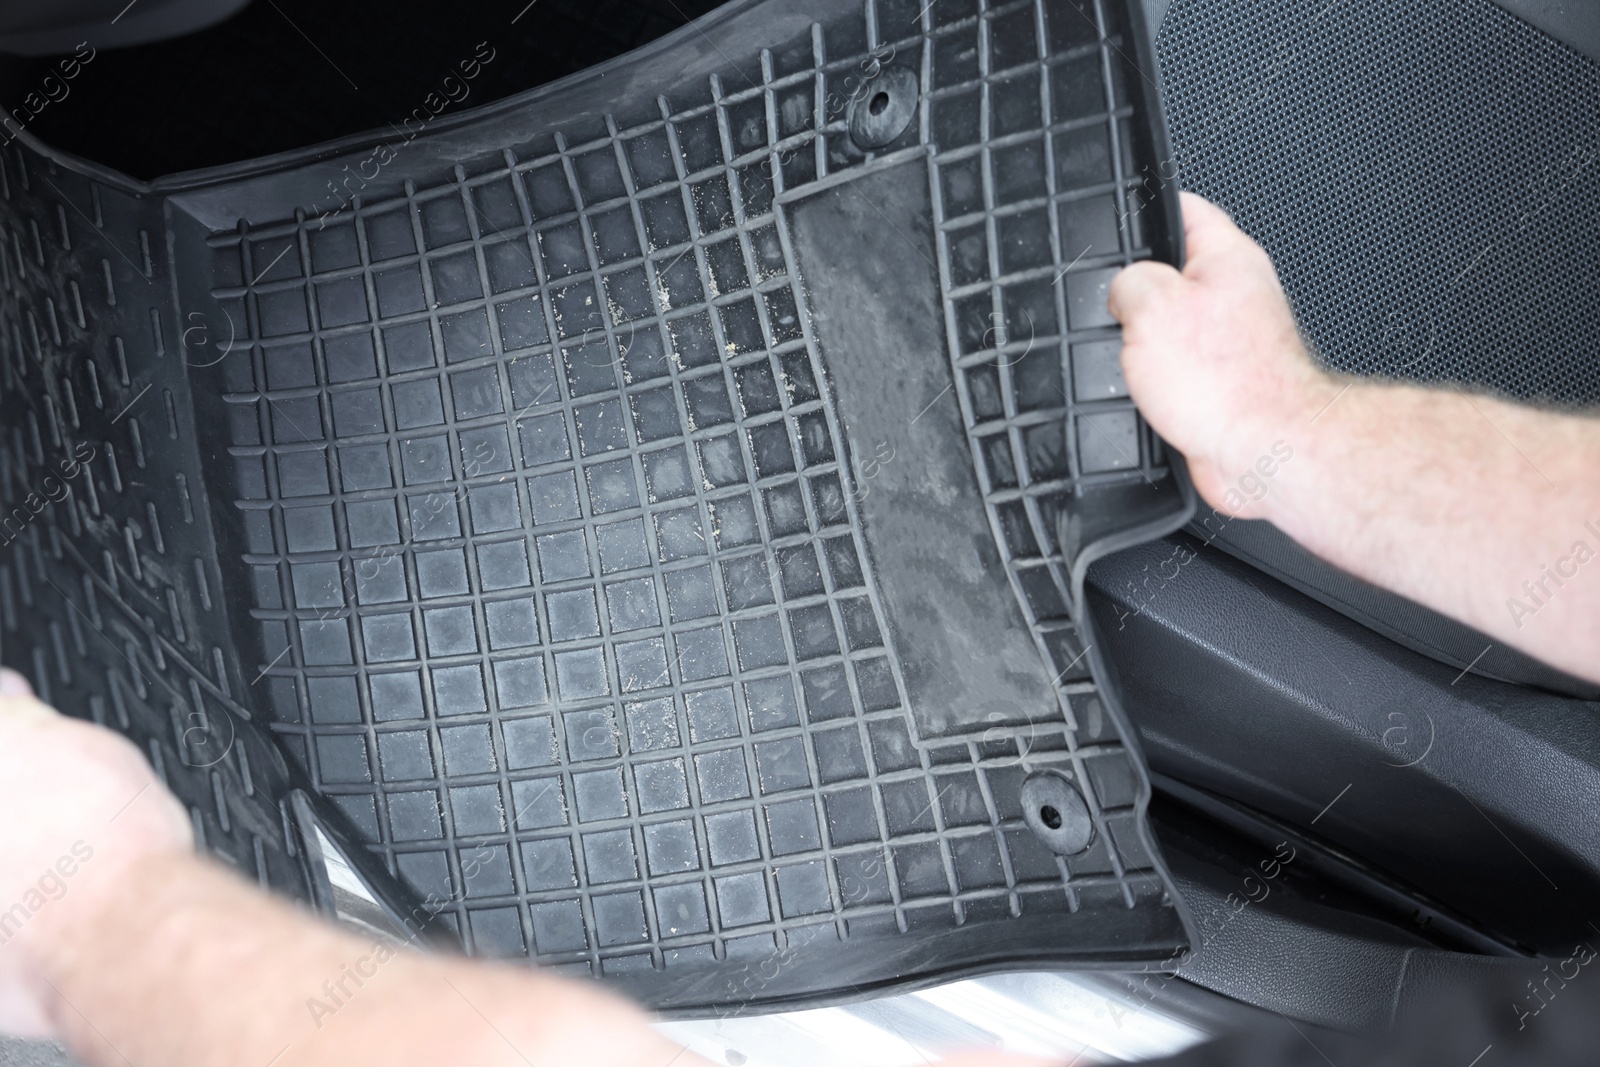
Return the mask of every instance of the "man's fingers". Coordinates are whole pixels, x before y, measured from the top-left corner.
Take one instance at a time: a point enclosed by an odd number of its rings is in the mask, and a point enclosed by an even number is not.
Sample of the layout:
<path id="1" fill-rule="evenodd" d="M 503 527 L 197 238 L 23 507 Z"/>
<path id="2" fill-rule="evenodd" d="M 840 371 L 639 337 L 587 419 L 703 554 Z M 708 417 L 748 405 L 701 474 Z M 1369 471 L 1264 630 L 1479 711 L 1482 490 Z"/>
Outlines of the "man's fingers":
<path id="1" fill-rule="evenodd" d="M 1223 209 L 1196 195 L 1185 192 L 1181 196 L 1185 228 L 1186 262 L 1184 276 L 1197 281 L 1235 279 L 1242 273 L 1261 272 L 1277 277 L 1270 260 L 1250 236 L 1242 231 Z"/>
<path id="2" fill-rule="evenodd" d="M 1196 194 L 1181 191 L 1180 196 L 1188 258 L 1193 259 L 1220 243 L 1241 234 L 1233 219 L 1221 208 Z"/>
<path id="3" fill-rule="evenodd" d="M 1176 299 L 1184 283 L 1182 276 L 1169 265 L 1153 261 L 1140 261 L 1122 270 L 1113 281 L 1108 294 L 1108 309 L 1126 328 L 1139 329 L 1141 324 L 1149 321 L 1153 315 L 1157 316 Z"/>
<path id="4" fill-rule="evenodd" d="M 1257 276 L 1277 278 L 1269 259 L 1254 241 L 1234 224 L 1225 211 L 1200 197 L 1187 192 L 1180 194 L 1185 225 L 1186 265 L 1181 275 L 1168 265 L 1146 260 L 1128 267 L 1113 281 L 1107 306 L 1125 327 L 1142 333 L 1161 323 L 1186 281 L 1200 283 Z"/>

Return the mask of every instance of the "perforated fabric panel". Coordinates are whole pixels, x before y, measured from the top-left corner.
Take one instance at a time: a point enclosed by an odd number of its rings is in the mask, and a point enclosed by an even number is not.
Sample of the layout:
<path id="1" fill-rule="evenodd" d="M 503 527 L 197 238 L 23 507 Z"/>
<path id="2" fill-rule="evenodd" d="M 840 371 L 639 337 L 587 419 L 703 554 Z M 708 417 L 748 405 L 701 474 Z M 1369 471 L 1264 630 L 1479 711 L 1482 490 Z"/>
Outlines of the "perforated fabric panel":
<path id="1" fill-rule="evenodd" d="M 1277 3 L 1266 0 L 1173 0 L 1157 40 L 1181 185 L 1223 205 L 1273 256 L 1306 336 L 1329 365 L 1352 373 L 1467 382 L 1523 397 L 1586 405 L 1600 400 L 1600 286 L 1594 250 L 1600 247 L 1600 114 L 1600 66 L 1484 0 Z"/>

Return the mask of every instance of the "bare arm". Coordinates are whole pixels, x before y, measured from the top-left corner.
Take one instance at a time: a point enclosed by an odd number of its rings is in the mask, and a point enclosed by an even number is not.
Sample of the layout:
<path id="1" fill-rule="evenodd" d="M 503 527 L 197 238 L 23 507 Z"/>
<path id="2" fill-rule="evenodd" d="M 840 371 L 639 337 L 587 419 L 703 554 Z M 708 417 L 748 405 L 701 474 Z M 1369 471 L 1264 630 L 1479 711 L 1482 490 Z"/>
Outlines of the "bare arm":
<path id="1" fill-rule="evenodd" d="M 230 871 L 194 854 L 185 814 L 132 745 L 99 727 L 62 718 L 26 694 L 26 683 L 10 672 L 0 672 L 0 894 L 0 1006 L 0 1030 L 59 1038 L 93 1067 L 180 1062 L 195 1067 L 385 1064 L 591 1064 L 597 1067 L 689 1067 L 704 1063 L 650 1029 L 645 1013 L 594 986 L 521 968 L 427 955 L 355 937 L 260 892 Z"/>
<path id="2" fill-rule="evenodd" d="M 1600 682 L 1600 420 L 1591 415 L 1543 411 L 1448 386 L 1432 388 L 1338 377 L 1322 370 L 1308 357 L 1268 257 L 1215 206 L 1185 193 L 1184 209 L 1190 260 L 1182 274 L 1154 262 L 1135 265 L 1118 277 L 1111 293 L 1112 310 L 1125 325 L 1124 365 L 1130 391 L 1154 427 L 1188 457 L 1197 487 L 1208 502 L 1227 513 L 1269 520 L 1313 552 L 1351 573 L 1416 600 L 1574 675 Z"/>
<path id="3" fill-rule="evenodd" d="M 215 862 L 195 855 L 186 815 L 132 744 L 99 727 L 63 718 L 33 698 L 21 677 L 0 669 L 0 1032 L 58 1038 L 91 1067 L 181 1063 L 188 1067 L 350 1067 L 355 1064 L 496 1067 L 710 1067 L 655 1031 L 643 1011 L 593 984 L 517 966 L 430 955 L 354 936 L 267 895 Z M 990 1052 L 947 1060 L 951 1067 L 1023 1067 L 1044 1062 Z"/>
<path id="4" fill-rule="evenodd" d="M 530 970 L 431 956 L 360 938 L 322 924 L 261 893 L 209 860 L 187 855 L 146 857 L 125 870 L 111 893 L 77 912 L 71 929 L 58 929 L 40 957 L 46 1004 L 67 1044 L 97 1067 L 158 1063 L 247 1067 L 358 1064 L 592 1064 L 598 1067 L 693 1067 L 704 1063 L 650 1029 L 644 1012 L 591 986 Z"/>

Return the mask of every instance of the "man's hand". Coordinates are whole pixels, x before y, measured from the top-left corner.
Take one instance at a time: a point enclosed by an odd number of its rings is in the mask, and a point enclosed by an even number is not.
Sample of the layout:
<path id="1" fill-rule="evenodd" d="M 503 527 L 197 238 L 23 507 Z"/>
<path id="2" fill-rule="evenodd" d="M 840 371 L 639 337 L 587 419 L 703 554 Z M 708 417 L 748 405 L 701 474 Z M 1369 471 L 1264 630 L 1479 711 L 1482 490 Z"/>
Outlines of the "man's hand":
<path id="1" fill-rule="evenodd" d="M 1314 364 L 1308 356 L 1269 257 L 1218 208 L 1191 193 L 1182 194 L 1188 260 L 1182 273 L 1154 260 L 1134 264 L 1117 276 L 1110 292 L 1110 308 L 1124 325 L 1123 366 L 1130 393 L 1151 425 L 1186 456 L 1196 488 L 1214 508 L 1233 513 L 1239 497 L 1228 493 L 1291 427 L 1306 425 L 1340 391 L 1341 383 Z"/>
<path id="2" fill-rule="evenodd" d="M 1435 387 L 1334 377 L 1309 359 L 1269 258 L 1216 207 L 1186 193 L 1182 200 L 1189 257 L 1183 273 L 1148 261 L 1126 268 L 1112 286 L 1109 305 L 1124 327 L 1123 366 L 1131 394 L 1152 426 L 1187 457 L 1195 486 L 1221 511 L 1269 520 L 1308 549 L 1355 575 L 1418 601 L 1577 676 L 1600 682 L 1600 478 L 1600 421 L 1590 414 L 1538 410 L 1451 385 Z"/>
<path id="3" fill-rule="evenodd" d="M 35 699 L 22 676 L 0 669 L 0 909 L 0 989 L 0 1032 L 63 1040 L 78 1060 L 97 1067 L 179 1062 L 191 1067 L 347 1067 L 356 1063 L 616 1067 L 710 1067 L 656 1031 L 644 1011 L 594 984 L 515 965 L 433 955 L 344 932 L 264 893 L 213 861 L 195 855 L 186 813 L 132 744 L 101 727 L 65 718 Z M 996 1067 L 1040 1062 L 990 1052 L 961 1062 Z"/>
<path id="4" fill-rule="evenodd" d="M 42 947 L 118 892 L 129 865 L 147 856 L 185 854 L 192 848 L 192 831 L 183 809 L 157 778 L 139 751 L 123 737 L 84 722 L 67 719 L 36 699 L 26 680 L 11 670 L 0 670 L 0 1030 L 31 1037 L 57 1037 L 47 1008 L 54 998 L 39 962 Z"/>

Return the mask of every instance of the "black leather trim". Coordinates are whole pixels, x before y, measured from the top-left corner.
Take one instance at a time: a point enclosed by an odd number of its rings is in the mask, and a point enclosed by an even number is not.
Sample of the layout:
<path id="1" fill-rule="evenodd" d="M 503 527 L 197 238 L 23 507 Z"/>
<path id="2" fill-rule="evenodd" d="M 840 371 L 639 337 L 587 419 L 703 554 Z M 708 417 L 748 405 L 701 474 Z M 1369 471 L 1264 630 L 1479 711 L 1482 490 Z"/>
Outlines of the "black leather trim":
<path id="1" fill-rule="evenodd" d="M 1349 574 L 1311 554 L 1270 523 L 1232 519 L 1207 509 L 1189 528 L 1195 536 L 1254 566 L 1352 619 L 1413 650 L 1454 668 L 1490 678 L 1587 700 L 1600 699 L 1600 685 L 1571 676 L 1494 641 L 1486 635 L 1415 602 Z"/>
<path id="2" fill-rule="evenodd" d="M 1184 534 L 1103 559 L 1090 573 L 1090 602 L 1101 638 L 1125 685 L 1126 702 L 1154 771 L 1233 799 L 1318 835 L 1507 939 L 1537 950 L 1566 951 L 1578 935 L 1593 936 L 1586 907 L 1600 892 L 1600 823 L 1593 814 L 1600 799 L 1600 705 L 1468 675 L 1406 649 L 1278 581 Z"/>
<path id="3" fill-rule="evenodd" d="M 1407 1006 L 1444 988 L 1511 971 L 1534 969 L 1532 961 L 1447 950 L 1382 920 L 1343 896 L 1306 867 L 1311 860 L 1304 847 L 1250 845 L 1232 837 L 1203 815 L 1167 801 L 1151 808 L 1177 885 L 1194 915 L 1201 940 L 1179 963 L 1177 974 L 1188 982 L 1313 1027 L 1355 1032 L 1382 1030 L 1394 1023 Z"/>

